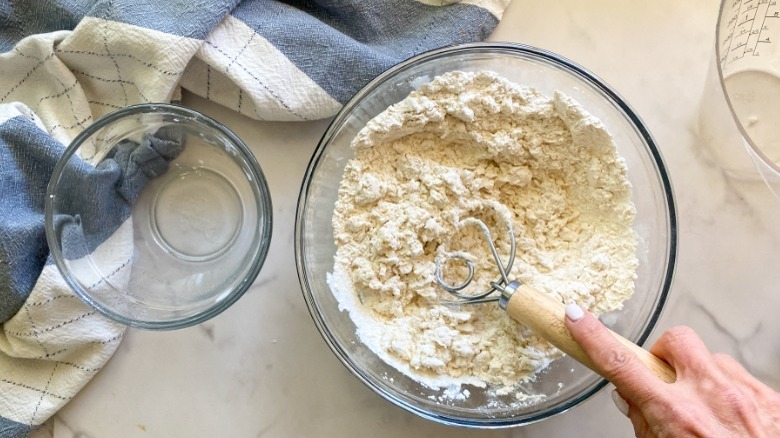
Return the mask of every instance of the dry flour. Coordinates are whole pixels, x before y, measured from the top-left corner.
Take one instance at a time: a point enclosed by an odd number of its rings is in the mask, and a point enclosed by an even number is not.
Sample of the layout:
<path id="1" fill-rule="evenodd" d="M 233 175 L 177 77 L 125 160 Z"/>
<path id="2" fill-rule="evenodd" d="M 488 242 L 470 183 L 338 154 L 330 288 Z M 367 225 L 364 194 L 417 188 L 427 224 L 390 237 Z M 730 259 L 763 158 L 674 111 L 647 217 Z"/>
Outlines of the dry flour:
<path id="1" fill-rule="evenodd" d="M 464 218 L 477 217 L 489 226 L 504 259 L 510 245 L 504 224 L 510 220 L 517 239 L 517 258 L 510 275 L 566 303 L 577 302 L 597 314 L 615 310 L 633 293 L 636 267 L 636 237 L 631 227 L 635 214 L 624 164 L 603 124 L 562 92 L 548 97 L 529 87 L 512 83 L 491 72 L 451 72 L 436 78 L 371 120 L 352 142 L 356 155 L 345 168 L 333 219 L 337 252 L 329 283 L 340 304 L 355 322 L 360 340 L 392 366 L 428 386 L 445 387 L 453 384 L 496 385 L 507 388 L 530 378 L 562 353 L 511 319 L 495 304 L 464 306 L 442 305 L 450 296 L 434 283 L 435 259 L 448 251 L 460 251 L 476 264 L 474 287 L 483 290 L 498 276 L 487 246 L 477 227 L 464 226 Z M 450 263 L 445 271 L 452 283 L 463 278 L 465 267 Z"/>

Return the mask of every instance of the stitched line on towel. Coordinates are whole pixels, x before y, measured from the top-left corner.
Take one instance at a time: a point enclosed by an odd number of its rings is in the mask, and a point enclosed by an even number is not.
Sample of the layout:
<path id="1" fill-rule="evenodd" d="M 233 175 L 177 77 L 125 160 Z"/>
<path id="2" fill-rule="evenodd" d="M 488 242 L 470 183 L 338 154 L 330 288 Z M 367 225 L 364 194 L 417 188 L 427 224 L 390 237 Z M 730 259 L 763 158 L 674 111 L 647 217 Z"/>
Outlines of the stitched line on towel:
<path id="1" fill-rule="evenodd" d="M 153 64 L 143 60 L 131 54 L 120 54 L 114 53 L 113 56 L 118 58 L 119 57 L 128 58 L 135 61 L 164 75 L 173 76 L 179 76 L 183 73 L 180 71 L 167 71 Z M 107 56 L 104 54 L 89 51 L 61 49 L 55 49 L 56 53 L 77 54 L 81 54 L 102 57 Z"/>
<path id="2" fill-rule="evenodd" d="M 57 363 L 68 366 L 87 372 L 96 372 L 100 371 L 103 367 L 92 368 L 70 362 L 57 360 Z M 108 344 L 122 339 L 124 334 L 120 334 L 116 336 L 106 340 L 100 341 L 92 341 L 87 344 L 107 345 Z M 52 354 L 51 356 L 62 353 L 70 349 L 66 348 Z M 46 359 L 45 357 L 35 358 L 36 359 Z"/>
<path id="3" fill-rule="evenodd" d="M 287 111 L 305 121 L 310 120 L 294 110 L 279 96 L 269 87 L 264 83 L 254 74 L 239 62 L 234 63 L 238 66 L 253 79 L 286 109 Z M 229 59 L 229 55 L 223 50 L 212 42 L 207 40 L 203 41 L 214 48 L 224 56 Z"/>
<path id="4" fill-rule="evenodd" d="M 211 69 L 209 65 L 207 65 L 207 74 L 206 93 L 206 99 L 210 99 L 210 92 L 211 82 L 210 84 L 211 76 Z"/>
<path id="5" fill-rule="evenodd" d="M 110 79 L 104 78 L 89 74 L 85 72 L 75 69 L 71 69 L 72 72 L 97 80 L 110 83 L 119 83 L 131 85 L 136 88 L 137 91 L 142 98 L 146 102 L 150 102 L 150 99 L 144 95 L 138 86 L 133 82 L 125 80 L 119 79 Z"/>
<path id="6" fill-rule="evenodd" d="M 46 395 L 52 379 L 57 369 L 58 365 L 57 363 L 54 363 L 54 366 L 50 375 L 48 379 L 45 387 L 40 397 L 33 413 L 30 418 L 29 426 L 32 427 L 34 422 L 35 416 L 36 416 L 40 406 L 43 399 Z"/>
<path id="7" fill-rule="evenodd" d="M 35 325 L 29 312 L 29 304 L 25 304 L 25 308 L 33 327 L 33 331 L 28 333 L 7 331 L 6 333 L 10 335 L 24 337 L 35 336 L 38 342 L 44 350 L 44 353 L 48 356 L 48 352 L 38 339 L 37 335 L 51 331 L 89 316 L 95 314 L 94 310 L 83 314 L 70 320 L 61 323 L 54 326 L 37 331 Z M 107 279 L 110 278 L 128 265 L 131 260 L 130 258 L 113 271 L 90 286 L 89 289 L 93 288 Z"/>
<path id="8" fill-rule="evenodd" d="M 40 340 L 37 335 L 36 325 L 30 313 L 29 308 L 28 306 L 25 306 L 25 311 L 28 318 L 32 327 L 35 339 L 38 344 L 41 348 L 43 350 L 44 354 L 48 354 L 49 352 L 48 350 Z"/>
<path id="9" fill-rule="evenodd" d="M 40 98 L 36 106 L 36 113 L 40 107 L 41 103 L 45 100 L 52 99 L 56 99 L 63 96 L 63 95 L 67 96 L 71 104 L 71 108 L 73 108 L 73 104 L 68 93 L 79 84 L 77 80 L 73 85 L 67 86 L 58 93 L 57 94 L 49 95 Z M 64 85 L 58 78 L 59 82 Z"/>
<path id="10" fill-rule="evenodd" d="M 50 392 L 21 383 L 4 379 L 0 379 L 0 382 L 6 383 L 12 385 L 31 390 L 37 392 L 42 392 L 46 395 L 63 400 L 69 400 L 73 397 L 66 397 Z"/>
<path id="11" fill-rule="evenodd" d="M 89 104 L 93 104 L 103 106 L 104 106 L 112 108 L 117 109 L 123 108 L 121 106 L 103 102 L 95 101 L 89 100 L 91 101 L 88 101 Z"/>
<path id="12" fill-rule="evenodd" d="M 76 296 L 74 295 L 57 295 L 52 297 L 51 297 L 43 301 L 33 302 L 27 303 L 28 306 L 41 306 L 49 303 L 58 299 L 67 298 L 76 298 Z"/>
<path id="13" fill-rule="evenodd" d="M 124 337 L 123 333 L 120 333 L 120 334 L 106 340 L 100 341 L 91 341 L 90 344 L 97 344 L 106 345 L 113 342 L 120 340 Z"/>
<path id="14" fill-rule="evenodd" d="M 32 359 L 46 359 L 62 353 L 68 350 L 68 348 L 64 348 L 51 353 L 50 353 L 40 356 L 29 358 Z"/>
<path id="15" fill-rule="evenodd" d="M 41 61 L 41 58 L 23 53 L 18 47 L 14 47 L 12 51 L 20 56 L 30 59 L 38 61 Z"/>
<path id="16" fill-rule="evenodd" d="M 91 155 L 82 157 L 82 160 L 86 162 L 91 163 L 93 158 L 99 154 L 100 150 L 95 150 Z M 113 107 L 118 109 L 122 107 L 106 103 L 94 101 L 88 101 L 89 104 L 93 104 L 111 107 Z M 99 144 L 105 141 L 106 136 L 102 134 L 94 139 L 94 144 Z"/>
<path id="17" fill-rule="evenodd" d="M 63 89 L 57 94 L 45 96 L 40 98 L 36 106 L 35 110 L 31 110 L 33 113 L 38 112 L 43 101 L 49 99 L 55 99 L 65 95 L 67 98 L 70 105 L 72 119 L 78 124 L 80 128 L 84 129 L 83 122 L 79 121 L 76 115 L 76 110 L 72 100 L 69 94 L 69 92 L 79 84 L 78 80 L 69 86 L 65 85 L 59 77 L 54 77 Z M 29 55 L 22 52 L 16 46 L 13 51 L 16 54 L 25 58 L 36 60 L 40 62 L 42 59 L 36 56 Z"/>
<path id="18" fill-rule="evenodd" d="M 82 314 L 76 317 L 53 326 L 42 329 L 40 331 L 26 332 L 20 332 L 6 331 L 7 334 L 10 335 L 22 337 L 36 336 L 62 327 L 69 324 L 73 323 L 92 315 L 96 313 L 94 310 L 89 312 Z"/>
<path id="19" fill-rule="evenodd" d="M 84 122 L 85 122 L 91 119 L 91 115 L 86 117 L 80 120 L 76 120 L 76 123 L 71 125 L 65 126 L 58 124 L 52 125 L 50 129 L 49 127 L 49 132 L 53 132 L 57 128 L 61 129 L 66 130 L 72 129 L 78 126 L 82 126 Z"/>
<path id="20" fill-rule="evenodd" d="M 109 57 L 114 65 L 116 71 L 116 75 L 119 80 L 123 80 L 122 79 L 120 68 L 116 60 L 113 56 L 108 45 L 108 41 L 105 24 L 101 29 L 104 48 Z M 124 98 L 124 104 L 128 105 L 129 101 L 128 97 L 127 92 L 124 85 L 120 81 L 120 86 L 123 92 Z M 109 0 L 108 8 L 110 10 L 114 9 L 113 6 L 113 2 Z"/>
<path id="21" fill-rule="evenodd" d="M 222 55 L 229 59 L 229 55 L 218 47 L 212 43 L 208 41 L 203 42 L 208 43 L 218 51 Z M 256 78 L 261 87 L 268 91 L 273 97 L 276 97 L 270 89 L 264 84 Z M 254 109 L 255 116 L 260 120 L 267 120 L 258 113 L 256 105 Z M 283 102 L 281 102 L 277 97 L 277 99 L 282 105 L 285 108 L 292 113 L 291 108 Z M 245 72 L 246 70 L 241 63 L 237 63 Z M 239 87 L 238 87 L 240 94 L 243 90 Z M 241 96 L 238 97 L 241 99 Z M 239 104 L 241 103 L 239 100 Z M 209 74 L 210 76 L 210 69 Z"/>
<path id="22" fill-rule="evenodd" d="M 84 129 L 85 127 L 82 121 L 81 123 L 76 116 L 76 109 L 74 105 L 73 101 L 70 96 L 69 92 L 66 92 L 65 95 L 69 103 L 71 111 L 72 116 L 74 120 L 78 124 L 80 128 Z M 54 77 L 60 84 L 64 89 L 66 86 L 61 79 Z M 91 114 L 87 115 L 87 120 L 91 120 Z M 76 82 L 71 88 L 78 84 L 78 80 Z"/>
<path id="23" fill-rule="evenodd" d="M 86 367 L 76 364 L 70 362 L 56 361 L 56 363 L 75 368 L 85 372 L 94 373 L 99 372 L 102 368 L 103 367 L 91 368 Z"/>
<path id="24" fill-rule="evenodd" d="M 242 47 L 231 60 L 228 64 L 225 69 L 225 74 L 226 76 L 229 71 L 229 70 L 238 58 L 241 55 L 248 45 L 254 38 L 257 34 L 253 33 L 250 37 L 245 43 Z"/>
<path id="25" fill-rule="evenodd" d="M 242 108 L 243 94 L 243 89 L 239 88 L 238 105 L 238 112 L 240 113 Z"/>
<path id="26" fill-rule="evenodd" d="M 99 284 L 110 278 L 116 274 L 128 265 L 132 259 L 133 258 L 130 258 L 127 260 L 122 264 L 107 275 L 103 277 L 102 277 L 96 282 L 89 286 L 88 289 L 91 289 L 95 287 Z"/>
<path id="27" fill-rule="evenodd" d="M 35 61 L 42 62 L 45 60 L 37 56 L 27 54 L 23 52 L 17 47 L 15 45 L 12 50 L 13 53 L 24 58 L 30 59 Z"/>
<path id="28" fill-rule="evenodd" d="M 6 94 L 0 97 L 0 101 L 3 101 L 20 86 L 30 78 L 35 71 L 43 65 L 43 64 L 54 56 L 53 52 L 46 56 L 43 60 L 39 61 L 34 67 L 32 67 L 24 77 L 6 92 Z"/>

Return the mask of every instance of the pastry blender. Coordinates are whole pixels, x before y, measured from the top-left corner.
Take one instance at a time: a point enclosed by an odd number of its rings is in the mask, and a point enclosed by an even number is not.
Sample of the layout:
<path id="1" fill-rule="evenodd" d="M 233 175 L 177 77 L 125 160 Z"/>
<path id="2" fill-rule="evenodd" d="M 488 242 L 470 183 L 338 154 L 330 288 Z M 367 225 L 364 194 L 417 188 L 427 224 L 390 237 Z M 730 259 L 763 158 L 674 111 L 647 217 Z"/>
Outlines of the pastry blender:
<path id="1" fill-rule="evenodd" d="M 506 265 L 502 262 L 487 225 L 478 218 L 467 218 L 461 221 L 461 226 L 473 225 L 479 227 L 486 240 L 501 277 L 490 283 L 490 289 L 477 293 L 463 293 L 473 280 L 475 271 L 474 264 L 460 253 L 451 253 L 444 257 L 437 258 L 435 277 L 438 285 L 457 299 L 445 302 L 449 304 L 474 304 L 495 302 L 508 313 L 510 317 L 527 327 L 567 354 L 592 370 L 599 372 L 587 354 L 574 339 L 564 323 L 565 315 L 565 307 L 562 303 L 530 286 L 508 276 L 515 259 L 516 245 L 514 233 L 511 224 L 507 223 L 510 240 L 510 254 Z M 617 340 L 630 349 L 654 374 L 667 383 L 672 383 L 677 379 L 674 369 L 656 356 L 625 338 L 610 330 Z M 444 280 L 443 266 L 447 259 L 457 259 L 465 262 L 468 269 L 467 279 L 458 284 L 451 284 Z"/>

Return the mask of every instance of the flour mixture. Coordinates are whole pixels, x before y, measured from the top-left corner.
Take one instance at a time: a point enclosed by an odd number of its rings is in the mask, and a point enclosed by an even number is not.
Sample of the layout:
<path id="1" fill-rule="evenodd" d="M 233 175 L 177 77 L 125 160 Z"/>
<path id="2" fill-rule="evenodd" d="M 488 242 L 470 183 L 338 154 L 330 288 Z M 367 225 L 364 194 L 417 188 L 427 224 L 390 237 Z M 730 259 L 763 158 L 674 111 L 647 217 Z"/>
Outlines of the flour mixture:
<path id="1" fill-rule="evenodd" d="M 510 82 L 491 72 L 468 73 L 455 71 L 438 77 L 371 120 L 352 142 L 356 155 L 345 168 L 333 219 L 337 251 L 334 268 L 328 280 L 335 296 L 356 324 L 359 338 L 384 360 L 412 378 L 434 388 L 456 384 L 491 385 L 508 388 L 529 379 L 563 353 L 511 319 L 495 304 L 452 306 L 441 303 L 452 298 L 435 283 L 435 259 L 448 251 L 460 251 L 476 264 L 474 291 L 486 289 L 498 274 L 488 248 L 477 227 L 459 226 L 466 217 L 478 217 L 490 227 L 497 246 L 506 260 L 509 244 L 504 221 L 510 221 L 517 237 L 517 258 L 510 275 L 566 303 L 578 303 L 598 314 L 619 309 L 633 292 L 636 267 L 636 237 L 631 227 L 635 215 L 625 165 L 603 124 L 562 92 L 548 97 L 529 87 Z M 453 284 L 464 278 L 464 266 L 447 266 Z"/>

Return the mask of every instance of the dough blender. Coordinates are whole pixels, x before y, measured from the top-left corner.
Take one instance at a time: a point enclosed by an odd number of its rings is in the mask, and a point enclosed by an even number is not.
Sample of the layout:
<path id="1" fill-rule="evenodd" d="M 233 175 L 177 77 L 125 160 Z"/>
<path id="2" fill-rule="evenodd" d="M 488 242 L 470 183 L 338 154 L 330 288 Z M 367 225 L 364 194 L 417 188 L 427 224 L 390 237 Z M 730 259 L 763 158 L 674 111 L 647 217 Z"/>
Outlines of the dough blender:
<path id="1" fill-rule="evenodd" d="M 560 302 L 540 291 L 515 279 L 510 279 L 508 275 L 515 259 L 516 243 L 511 223 L 506 222 L 510 244 L 509 254 L 507 264 L 503 263 L 486 224 L 477 218 L 469 217 L 460 221 L 459 227 L 474 226 L 479 227 L 487 243 L 500 275 L 496 281 L 490 282 L 491 288 L 477 293 L 463 293 L 474 278 L 475 269 L 472 261 L 465 255 L 459 252 L 445 253 L 443 257 L 437 257 L 436 264 L 435 279 L 440 287 L 457 299 L 447 300 L 445 304 L 477 304 L 495 302 L 513 319 L 527 327 L 565 353 L 594 371 L 598 371 L 584 350 L 574 339 L 564 324 L 565 306 Z M 668 364 L 649 352 L 625 338 L 610 330 L 617 340 L 630 349 L 644 364 L 647 368 L 663 381 L 670 383 L 676 381 L 676 373 Z M 468 270 L 467 278 L 458 284 L 451 284 L 444 280 L 444 265 L 447 261 L 456 259 L 465 263 Z"/>

